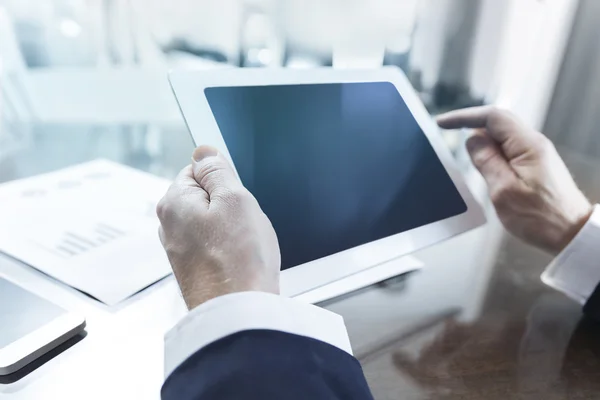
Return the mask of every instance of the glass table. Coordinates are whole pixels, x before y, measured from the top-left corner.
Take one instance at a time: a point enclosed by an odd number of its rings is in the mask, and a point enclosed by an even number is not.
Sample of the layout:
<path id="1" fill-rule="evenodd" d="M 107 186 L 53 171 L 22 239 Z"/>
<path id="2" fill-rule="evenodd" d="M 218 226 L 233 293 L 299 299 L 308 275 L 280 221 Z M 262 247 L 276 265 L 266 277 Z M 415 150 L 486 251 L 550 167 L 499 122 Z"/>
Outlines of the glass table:
<path id="1" fill-rule="evenodd" d="M 488 225 L 417 253 L 426 268 L 400 279 L 388 281 L 326 302 L 321 305 L 344 316 L 355 354 L 362 364 L 375 398 L 380 399 L 580 399 L 597 398 L 600 391 L 598 330 L 593 323 L 582 321 L 580 307 L 542 284 L 538 276 L 550 260 L 548 256 L 504 234 L 492 210 L 488 210 Z M 182 317 L 184 310 L 174 278 L 168 277 L 115 307 L 108 307 L 65 285 L 9 257 L 0 255 L 0 273 L 67 309 L 79 312 L 87 317 L 86 334 L 75 338 L 16 375 L 0 379 L 0 396 L 15 399 L 59 398 L 64 399 L 157 399 L 163 379 L 163 334 Z M 183 123 L 170 126 L 138 125 L 33 125 L 28 127 L 29 135 L 10 153 L 0 158 L 0 182 L 30 176 L 97 158 L 106 158 L 171 179 L 189 161 L 193 145 Z M 567 154 L 568 161 L 580 183 L 593 199 L 600 199 L 600 185 L 593 175 L 599 169 L 596 161 Z"/>

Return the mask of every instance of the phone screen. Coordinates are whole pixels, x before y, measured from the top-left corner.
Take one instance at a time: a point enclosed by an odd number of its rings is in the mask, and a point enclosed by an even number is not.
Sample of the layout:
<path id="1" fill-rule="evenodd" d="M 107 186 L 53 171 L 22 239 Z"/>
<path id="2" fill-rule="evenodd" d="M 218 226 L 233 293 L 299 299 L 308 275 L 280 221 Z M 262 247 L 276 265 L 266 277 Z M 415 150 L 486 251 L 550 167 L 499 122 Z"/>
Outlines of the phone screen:
<path id="1" fill-rule="evenodd" d="M 33 332 L 52 321 L 58 317 L 66 313 L 66 311 L 59 307 L 16 285 L 0 277 L 0 350 L 28 334 Z"/>

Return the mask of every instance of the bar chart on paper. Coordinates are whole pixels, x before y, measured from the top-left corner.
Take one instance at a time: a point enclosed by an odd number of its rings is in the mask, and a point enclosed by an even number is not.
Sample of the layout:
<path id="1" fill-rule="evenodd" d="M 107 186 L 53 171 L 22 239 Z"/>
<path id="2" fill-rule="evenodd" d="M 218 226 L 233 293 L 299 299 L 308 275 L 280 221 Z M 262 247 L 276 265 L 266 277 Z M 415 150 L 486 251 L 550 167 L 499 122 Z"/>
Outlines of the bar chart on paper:
<path id="1" fill-rule="evenodd" d="M 127 232 L 125 230 L 112 226 L 108 224 L 99 222 L 93 225 L 87 230 L 68 230 L 62 233 L 54 245 L 50 246 L 40 245 L 59 257 L 68 258 L 86 253 L 126 236 Z"/>
<path id="2" fill-rule="evenodd" d="M 99 160 L 48 174 L 0 185 L 0 203 L 7 206 L 0 209 L 0 250 L 45 273 L 107 304 L 115 304 L 171 273 L 170 267 L 158 238 L 157 231 L 159 223 L 154 211 L 156 204 L 168 187 L 169 181 L 109 161 Z"/>

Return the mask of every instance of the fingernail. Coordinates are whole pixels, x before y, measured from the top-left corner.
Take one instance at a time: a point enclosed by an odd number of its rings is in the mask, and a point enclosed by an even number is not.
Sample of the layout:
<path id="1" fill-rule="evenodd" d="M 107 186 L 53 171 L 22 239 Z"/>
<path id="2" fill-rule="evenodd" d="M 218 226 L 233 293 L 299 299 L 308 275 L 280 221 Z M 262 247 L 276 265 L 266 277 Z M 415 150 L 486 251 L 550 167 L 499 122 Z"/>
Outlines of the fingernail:
<path id="1" fill-rule="evenodd" d="M 192 158 L 195 162 L 199 162 L 206 158 L 218 156 L 218 150 L 213 147 L 204 145 L 199 147 L 194 150 Z"/>

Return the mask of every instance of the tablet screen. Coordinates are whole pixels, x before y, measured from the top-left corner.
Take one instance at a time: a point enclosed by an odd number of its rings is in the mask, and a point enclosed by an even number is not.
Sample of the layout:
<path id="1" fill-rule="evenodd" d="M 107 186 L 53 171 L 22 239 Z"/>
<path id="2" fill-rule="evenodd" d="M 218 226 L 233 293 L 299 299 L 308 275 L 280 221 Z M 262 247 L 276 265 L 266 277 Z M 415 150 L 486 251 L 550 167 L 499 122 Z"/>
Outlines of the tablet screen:
<path id="1" fill-rule="evenodd" d="M 263 210 L 272 222 L 281 245 L 282 270 L 466 212 L 467 207 L 429 142 L 393 84 L 387 82 L 265 86 L 215 87 L 204 89 L 207 99 L 242 182 L 257 199 Z"/>
<path id="2" fill-rule="evenodd" d="M 57 306 L 10 282 L 0 277 L 0 349 L 33 332 L 65 313 L 65 311 Z"/>

